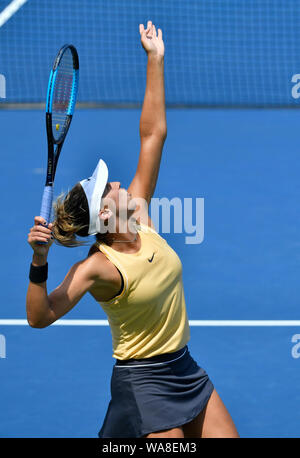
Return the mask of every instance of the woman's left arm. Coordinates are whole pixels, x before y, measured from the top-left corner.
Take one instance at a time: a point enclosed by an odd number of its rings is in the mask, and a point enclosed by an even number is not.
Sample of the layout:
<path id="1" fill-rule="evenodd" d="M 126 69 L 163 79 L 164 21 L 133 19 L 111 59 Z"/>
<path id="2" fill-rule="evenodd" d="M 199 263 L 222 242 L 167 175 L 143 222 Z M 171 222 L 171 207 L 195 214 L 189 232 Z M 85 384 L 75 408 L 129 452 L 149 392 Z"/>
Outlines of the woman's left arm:
<path id="1" fill-rule="evenodd" d="M 140 28 L 141 42 L 148 56 L 146 89 L 140 121 L 140 137 L 141 145 L 139 159 L 136 173 L 128 190 L 135 198 L 144 198 L 149 206 L 154 191 L 158 176 L 163 146 L 167 135 L 167 130 L 165 104 L 164 75 L 164 46 L 161 28 L 156 33 L 156 29 L 150 20 L 148 22 L 146 31 L 141 23 Z"/>

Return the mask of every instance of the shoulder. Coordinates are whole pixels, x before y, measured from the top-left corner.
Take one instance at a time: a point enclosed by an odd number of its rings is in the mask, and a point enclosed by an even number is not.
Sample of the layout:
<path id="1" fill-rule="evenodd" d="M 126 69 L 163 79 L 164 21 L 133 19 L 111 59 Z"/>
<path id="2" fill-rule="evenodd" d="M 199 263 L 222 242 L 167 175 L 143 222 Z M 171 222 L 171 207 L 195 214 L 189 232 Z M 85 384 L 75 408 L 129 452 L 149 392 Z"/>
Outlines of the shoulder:
<path id="1" fill-rule="evenodd" d="M 90 249 L 87 257 L 84 261 L 86 271 L 90 278 L 92 278 L 97 281 L 108 283 L 114 282 L 118 279 L 119 275 L 115 267 L 112 263 L 98 248 L 94 243 Z"/>
<path id="2" fill-rule="evenodd" d="M 90 294 L 99 302 L 105 302 L 116 296 L 120 290 L 122 283 L 122 278 L 120 273 L 114 264 L 100 251 L 96 245 L 93 245 L 90 249 L 86 260 L 85 261 L 89 275 L 93 279 L 93 283 L 89 289 Z"/>

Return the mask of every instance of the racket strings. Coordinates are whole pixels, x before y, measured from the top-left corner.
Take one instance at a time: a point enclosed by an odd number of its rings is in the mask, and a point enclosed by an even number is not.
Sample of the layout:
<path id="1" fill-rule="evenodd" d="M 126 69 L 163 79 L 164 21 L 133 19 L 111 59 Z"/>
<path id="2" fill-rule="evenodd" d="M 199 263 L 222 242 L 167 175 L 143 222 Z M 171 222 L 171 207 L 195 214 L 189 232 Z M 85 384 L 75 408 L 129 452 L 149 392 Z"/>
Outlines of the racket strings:
<path id="1" fill-rule="evenodd" d="M 57 142 L 63 136 L 66 126 L 67 116 L 69 113 L 69 109 L 72 98 L 74 73 L 73 58 L 71 51 L 67 49 L 64 54 L 58 67 L 56 76 L 53 96 L 52 119 L 52 129 L 54 138 Z"/>

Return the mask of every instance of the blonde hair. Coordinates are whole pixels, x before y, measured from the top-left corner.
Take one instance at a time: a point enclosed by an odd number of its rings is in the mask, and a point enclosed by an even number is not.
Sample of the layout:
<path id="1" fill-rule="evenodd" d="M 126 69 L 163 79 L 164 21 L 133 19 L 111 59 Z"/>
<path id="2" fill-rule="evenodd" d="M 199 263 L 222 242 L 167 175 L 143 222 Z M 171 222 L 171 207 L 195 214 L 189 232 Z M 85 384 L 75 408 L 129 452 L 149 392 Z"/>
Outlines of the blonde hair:
<path id="1" fill-rule="evenodd" d="M 76 235 L 84 237 L 88 236 L 89 220 L 89 211 L 87 199 L 80 183 L 77 183 L 66 196 L 64 193 L 59 195 L 53 205 L 54 215 L 53 229 L 52 230 L 55 241 L 60 245 L 68 247 L 75 247 L 85 245 L 89 242 L 78 240 Z"/>
<path id="2" fill-rule="evenodd" d="M 89 241 L 80 240 L 75 236 L 87 237 L 89 228 L 89 211 L 88 202 L 84 191 L 80 183 L 77 183 L 66 195 L 63 193 L 59 195 L 53 205 L 54 213 L 53 229 L 52 230 L 55 241 L 58 244 L 67 247 L 76 247 L 85 245 L 89 245 Z M 101 234 L 100 233 L 95 235 L 98 242 L 105 242 L 109 243 L 109 233 Z"/>

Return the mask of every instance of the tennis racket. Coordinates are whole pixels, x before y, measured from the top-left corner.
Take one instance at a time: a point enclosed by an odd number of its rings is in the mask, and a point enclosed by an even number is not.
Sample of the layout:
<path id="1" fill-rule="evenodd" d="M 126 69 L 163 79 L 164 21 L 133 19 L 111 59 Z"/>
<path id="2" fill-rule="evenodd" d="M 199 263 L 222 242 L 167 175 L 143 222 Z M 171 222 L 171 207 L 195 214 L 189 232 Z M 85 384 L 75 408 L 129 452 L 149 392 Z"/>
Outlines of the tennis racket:
<path id="1" fill-rule="evenodd" d="M 53 188 L 57 164 L 63 144 L 70 126 L 76 102 L 78 88 L 79 72 L 79 61 L 76 49 L 73 45 L 64 45 L 59 51 L 55 59 L 50 75 L 49 79 L 46 103 L 46 123 L 48 147 L 48 156 L 46 182 L 43 194 L 40 215 L 49 223 L 52 208 L 53 194 Z"/>

